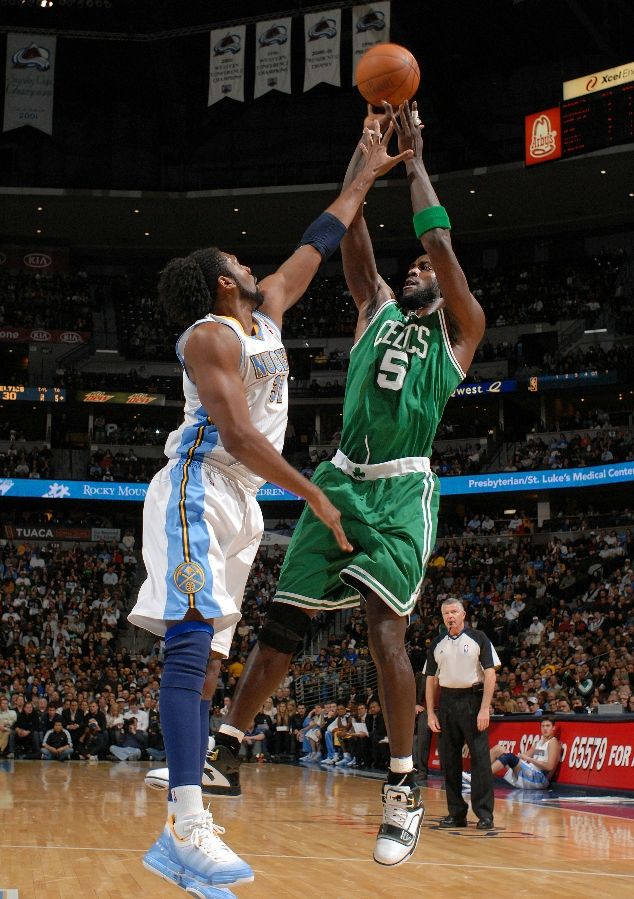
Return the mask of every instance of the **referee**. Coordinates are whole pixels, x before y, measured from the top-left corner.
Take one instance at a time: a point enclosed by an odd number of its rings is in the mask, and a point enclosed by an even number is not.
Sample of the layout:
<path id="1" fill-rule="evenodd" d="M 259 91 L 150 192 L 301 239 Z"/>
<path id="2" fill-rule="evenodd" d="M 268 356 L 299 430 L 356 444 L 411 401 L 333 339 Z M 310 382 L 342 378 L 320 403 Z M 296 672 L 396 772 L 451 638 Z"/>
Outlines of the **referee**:
<path id="1" fill-rule="evenodd" d="M 429 728 L 439 735 L 439 749 L 441 765 L 444 773 L 449 815 L 441 821 L 440 828 L 466 827 L 468 806 L 462 796 L 462 750 L 466 742 L 471 756 L 471 805 L 478 818 L 477 830 L 490 830 L 494 827 L 493 814 L 494 801 L 488 736 L 489 712 L 496 681 L 495 669 L 501 663 L 489 639 L 482 631 L 464 627 L 465 610 L 461 600 L 447 599 L 440 606 L 447 634 L 436 637 L 430 645 L 424 672 L 427 676 L 426 693 Z M 434 712 L 438 684 L 440 688 L 439 715 Z"/>

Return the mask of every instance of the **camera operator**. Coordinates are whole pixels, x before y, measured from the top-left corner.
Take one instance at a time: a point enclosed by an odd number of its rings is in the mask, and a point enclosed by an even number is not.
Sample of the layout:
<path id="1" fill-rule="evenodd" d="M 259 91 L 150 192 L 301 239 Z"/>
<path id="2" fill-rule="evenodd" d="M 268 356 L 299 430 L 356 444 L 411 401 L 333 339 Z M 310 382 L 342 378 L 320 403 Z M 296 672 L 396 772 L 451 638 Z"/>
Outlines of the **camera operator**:
<path id="1" fill-rule="evenodd" d="M 108 743 L 108 733 L 100 727 L 99 721 L 93 717 L 89 717 L 85 725 L 82 733 L 78 740 L 78 754 L 81 759 L 88 759 L 95 760 L 105 758 L 105 755 Z"/>
<path id="2" fill-rule="evenodd" d="M 158 705 L 154 702 L 154 706 L 150 709 L 148 717 L 147 740 L 145 751 L 150 760 L 155 761 L 161 761 L 166 758 L 166 754 L 159 714 Z"/>
<path id="3" fill-rule="evenodd" d="M 147 745 L 147 735 L 138 729 L 136 717 L 132 717 L 124 721 L 122 726 L 116 727 L 115 736 L 116 742 L 110 746 L 110 753 L 117 759 L 121 761 L 136 760 L 140 760 L 143 752 Z"/>

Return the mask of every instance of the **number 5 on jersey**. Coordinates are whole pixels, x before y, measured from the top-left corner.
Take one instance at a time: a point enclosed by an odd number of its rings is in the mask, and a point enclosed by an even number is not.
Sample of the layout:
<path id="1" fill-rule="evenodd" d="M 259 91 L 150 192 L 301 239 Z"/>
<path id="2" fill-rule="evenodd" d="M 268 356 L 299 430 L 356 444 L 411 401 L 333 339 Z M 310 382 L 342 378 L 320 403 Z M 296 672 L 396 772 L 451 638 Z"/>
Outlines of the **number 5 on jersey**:
<path id="1" fill-rule="evenodd" d="M 409 357 L 407 352 L 393 349 L 387 349 L 381 362 L 377 379 L 377 384 L 381 387 L 392 390 L 397 391 L 402 388 L 409 363 Z"/>

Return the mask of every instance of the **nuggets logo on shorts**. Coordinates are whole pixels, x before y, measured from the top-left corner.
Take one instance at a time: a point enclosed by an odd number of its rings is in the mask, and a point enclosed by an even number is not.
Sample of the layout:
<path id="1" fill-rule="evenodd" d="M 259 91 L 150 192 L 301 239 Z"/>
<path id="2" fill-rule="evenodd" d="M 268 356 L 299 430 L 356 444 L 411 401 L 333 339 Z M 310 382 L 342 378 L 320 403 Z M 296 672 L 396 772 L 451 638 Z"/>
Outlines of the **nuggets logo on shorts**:
<path id="1" fill-rule="evenodd" d="M 203 569 L 197 562 L 182 562 L 174 571 L 173 577 L 176 587 L 183 593 L 190 594 L 199 592 L 205 586 L 205 574 Z"/>

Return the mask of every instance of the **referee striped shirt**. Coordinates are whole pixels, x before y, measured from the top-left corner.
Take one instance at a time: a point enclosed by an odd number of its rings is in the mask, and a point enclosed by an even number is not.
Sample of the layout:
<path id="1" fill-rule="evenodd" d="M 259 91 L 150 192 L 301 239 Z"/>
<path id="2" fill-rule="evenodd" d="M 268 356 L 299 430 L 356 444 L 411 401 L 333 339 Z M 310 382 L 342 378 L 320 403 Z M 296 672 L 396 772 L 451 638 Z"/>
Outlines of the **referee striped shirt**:
<path id="1" fill-rule="evenodd" d="M 461 633 L 454 637 L 448 634 L 440 635 L 433 640 L 428 650 L 427 659 L 423 673 L 429 676 L 436 676 L 441 687 L 453 689 L 464 689 L 484 682 L 484 669 L 500 667 L 501 662 L 491 642 L 483 631 L 464 627 Z"/>

